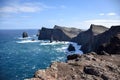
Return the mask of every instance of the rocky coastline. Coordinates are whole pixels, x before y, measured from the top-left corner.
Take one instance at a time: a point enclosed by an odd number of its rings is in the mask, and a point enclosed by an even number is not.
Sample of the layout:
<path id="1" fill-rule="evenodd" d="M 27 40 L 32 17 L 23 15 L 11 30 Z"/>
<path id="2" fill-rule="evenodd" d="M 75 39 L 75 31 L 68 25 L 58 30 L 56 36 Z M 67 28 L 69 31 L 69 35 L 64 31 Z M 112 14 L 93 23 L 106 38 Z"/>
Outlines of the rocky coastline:
<path id="1" fill-rule="evenodd" d="M 40 40 L 51 40 L 52 37 L 52 40 L 65 41 L 70 41 L 75 42 L 81 45 L 83 47 L 79 48 L 85 53 L 81 55 L 79 54 L 75 54 L 67 56 L 67 62 L 56 62 L 52 63 L 50 67 L 46 69 L 36 71 L 34 77 L 29 79 L 24 79 L 27 80 L 119 80 L 120 76 L 120 26 L 113 26 L 109 29 L 105 27 L 104 26 L 91 24 L 90 28 L 89 29 L 85 31 L 74 29 L 65 28 L 65 27 L 56 26 L 52 29 L 48 29 L 44 28 L 41 29 L 38 38 Z M 74 48 L 71 44 L 68 49 L 70 50 L 68 51 L 74 50 Z"/>

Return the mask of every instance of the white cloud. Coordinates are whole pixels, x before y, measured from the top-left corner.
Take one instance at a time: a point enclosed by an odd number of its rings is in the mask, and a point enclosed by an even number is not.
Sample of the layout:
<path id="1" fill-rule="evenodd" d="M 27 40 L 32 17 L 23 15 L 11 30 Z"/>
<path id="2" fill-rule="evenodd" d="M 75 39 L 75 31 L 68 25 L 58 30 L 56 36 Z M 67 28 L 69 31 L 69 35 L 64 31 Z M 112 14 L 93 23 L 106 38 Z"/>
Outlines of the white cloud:
<path id="1" fill-rule="evenodd" d="M 16 7 L 12 6 L 8 6 L 0 8 L 0 12 L 3 12 L 8 13 L 6 12 L 11 13 L 24 12 L 36 12 L 41 10 L 43 10 L 38 7 L 26 6 L 14 6 Z"/>
<path id="2" fill-rule="evenodd" d="M 106 14 L 109 16 L 115 16 L 117 14 L 113 12 Z"/>
<path id="3" fill-rule="evenodd" d="M 111 13 L 101 13 L 98 15 L 103 16 L 105 15 L 110 16 L 116 16 L 118 14 L 114 12 L 109 12 Z"/>
<path id="4" fill-rule="evenodd" d="M 101 25 L 108 27 L 111 27 L 113 25 L 120 25 L 120 20 L 111 20 L 103 19 L 99 20 L 100 19 L 96 20 L 89 20 L 82 22 L 85 24 L 90 24 L 88 25 L 92 24 Z"/>
<path id="5" fill-rule="evenodd" d="M 120 19 L 116 20 L 118 19 L 114 20 L 100 19 L 93 19 L 93 20 L 79 21 L 73 21 L 70 23 L 66 24 L 67 26 L 71 26 L 81 29 L 89 29 L 91 24 L 100 25 L 106 26 L 106 27 L 110 28 L 112 26 L 116 25 L 120 25 Z"/>
<path id="6" fill-rule="evenodd" d="M 26 12 L 39 12 L 45 9 L 51 9 L 55 8 L 55 7 L 44 5 L 46 4 L 38 3 L 29 3 L 17 4 L 13 4 L 11 3 L 8 5 L 0 7 L 0 12 L 7 13 L 13 13 Z"/>
<path id="7" fill-rule="evenodd" d="M 106 15 L 103 13 L 98 14 L 101 16 Z"/>

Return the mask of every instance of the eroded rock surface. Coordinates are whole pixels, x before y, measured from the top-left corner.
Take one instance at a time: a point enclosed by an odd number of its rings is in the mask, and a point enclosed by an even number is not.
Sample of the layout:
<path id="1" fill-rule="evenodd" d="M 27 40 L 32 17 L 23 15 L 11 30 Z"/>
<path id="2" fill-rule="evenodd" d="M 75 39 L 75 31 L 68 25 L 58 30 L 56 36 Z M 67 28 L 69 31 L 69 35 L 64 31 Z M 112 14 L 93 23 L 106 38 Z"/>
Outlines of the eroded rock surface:
<path id="1" fill-rule="evenodd" d="M 56 62 L 52 63 L 52 65 L 48 68 L 44 70 L 39 70 L 35 73 L 35 77 L 30 79 L 25 79 L 28 80 L 119 80 L 120 78 L 120 55 L 97 55 L 96 53 L 92 52 L 92 53 L 80 55 L 77 59 L 69 60 L 65 63 L 66 62 Z"/>
<path id="2" fill-rule="evenodd" d="M 50 29 L 49 28 L 45 28 L 43 27 L 40 31 L 39 29 L 39 34 L 38 39 L 41 40 L 51 40 L 51 38 L 56 41 L 69 41 L 74 37 L 78 35 L 81 31 L 80 29 L 72 28 L 63 27 L 55 25 L 54 28 Z"/>

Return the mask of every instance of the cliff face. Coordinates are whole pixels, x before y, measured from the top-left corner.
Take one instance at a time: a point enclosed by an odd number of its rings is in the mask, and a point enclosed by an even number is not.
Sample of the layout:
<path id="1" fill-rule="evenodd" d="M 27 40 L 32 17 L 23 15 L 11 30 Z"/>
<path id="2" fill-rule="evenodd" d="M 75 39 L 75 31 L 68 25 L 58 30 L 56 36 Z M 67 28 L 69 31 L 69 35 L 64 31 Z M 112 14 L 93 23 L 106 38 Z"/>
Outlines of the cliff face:
<path id="1" fill-rule="evenodd" d="M 87 54 L 79 55 L 77 59 L 71 60 L 70 59 L 67 63 L 61 62 L 56 62 L 52 63 L 52 65 L 48 68 L 44 70 L 39 70 L 35 72 L 35 77 L 30 79 L 25 79 L 28 80 L 118 80 L 120 77 L 120 62 L 119 64 L 120 59 L 120 55 L 110 55 L 112 56 L 106 55 L 98 55 L 95 53 L 91 53 Z"/>
<path id="2" fill-rule="evenodd" d="M 109 29 L 105 27 L 100 25 L 95 25 L 91 24 L 90 28 L 87 30 L 80 33 L 70 41 L 75 42 L 79 44 L 79 45 L 86 46 L 81 48 L 83 49 L 81 49 L 84 53 L 92 51 L 92 45 L 94 41 L 94 36 L 104 32 L 108 30 Z"/>
<path id="3" fill-rule="evenodd" d="M 39 40 L 50 40 L 52 37 L 53 40 L 64 41 L 69 41 L 74 37 L 78 35 L 81 31 L 80 29 L 72 28 L 61 27 L 56 25 L 55 25 L 53 29 L 43 28 L 41 29 L 38 37 Z"/>
<path id="4" fill-rule="evenodd" d="M 107 30 L 109 29 L 105 27 L 100 25 L 95 25 L 91 24 L 90 29 L 89 29 L 78 34 L 79 35 L 72 39 L 73 42 L 77 42 L 78 44 L 83 45 L 88 43 L 92 43 L 95 35 L 97 35 L 106 31 Z"/>
<path id="5" fill-rule="evenodd" d="M 98 50 L 99 46 L 100 46 L 105 43 L 109 43 L 111 38 L 111 37 L 116 36 L 119 32 L 120 34 L 120 26 L 112 26 L 110 29 L 100 34 L 94 36 L 92 43 L 89 42 L 83 45 L 82 44 L 81 50 L 85 53 L 89 53 L 87 52 L 93 51 L 98 52 Z"/>

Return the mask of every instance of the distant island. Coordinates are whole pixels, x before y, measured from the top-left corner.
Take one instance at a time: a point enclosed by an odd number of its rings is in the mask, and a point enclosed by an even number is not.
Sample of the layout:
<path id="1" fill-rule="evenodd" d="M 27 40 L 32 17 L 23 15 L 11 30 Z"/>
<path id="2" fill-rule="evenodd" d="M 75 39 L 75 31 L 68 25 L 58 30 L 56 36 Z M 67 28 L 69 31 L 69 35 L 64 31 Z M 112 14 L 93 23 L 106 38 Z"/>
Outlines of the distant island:
<path id="1" fill-rule="evenodd" d="M 44 70 L 38 70 L 35 74 L 34 78 L 24 80 L 118 80 L 120 77 L 120 36 L 120 25 L 116 26 L 111 26 L 111 28 L 106 28 L 106 27 L 101 25 L 97 25 L 91 24 L 89 29 L 85 31 L 84 31 L 80 29 L 63 27 L 56 25 L 55 25 L 53 29 L 49 29 L 44 27 L 43 28 L 39 30 L 38 39 L 39 40 L 50 40 L 50 42 L 55 41 L 67 41 L 74 42 L 80 45 L 81 45 L 80 51 L 81 50 L 82 50 L 84 54 L 81 55 L 79 54 L 68 55 L 67 58 L 67 62 L 56 62 L 52 63 L 50 67 Z M 70 44 L 68 48 L 69 51 L 73 51 L 75 50 L 74 46 L 73 46 Z"/>

